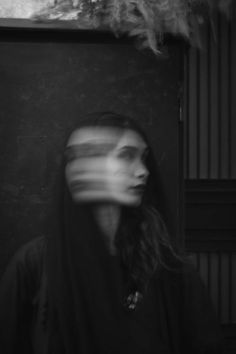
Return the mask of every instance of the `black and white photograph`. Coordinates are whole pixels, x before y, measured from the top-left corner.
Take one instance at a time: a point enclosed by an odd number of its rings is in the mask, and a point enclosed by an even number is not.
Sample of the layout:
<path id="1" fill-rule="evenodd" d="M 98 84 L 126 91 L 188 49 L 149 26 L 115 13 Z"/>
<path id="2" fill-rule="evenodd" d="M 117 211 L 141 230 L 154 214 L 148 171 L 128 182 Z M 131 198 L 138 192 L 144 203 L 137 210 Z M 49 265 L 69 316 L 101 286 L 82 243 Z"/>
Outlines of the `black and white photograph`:
<path id="1" fill-rule="evenodd" d="M 236 354 L 236 0 L 0 0 L 0 354 Z"/>

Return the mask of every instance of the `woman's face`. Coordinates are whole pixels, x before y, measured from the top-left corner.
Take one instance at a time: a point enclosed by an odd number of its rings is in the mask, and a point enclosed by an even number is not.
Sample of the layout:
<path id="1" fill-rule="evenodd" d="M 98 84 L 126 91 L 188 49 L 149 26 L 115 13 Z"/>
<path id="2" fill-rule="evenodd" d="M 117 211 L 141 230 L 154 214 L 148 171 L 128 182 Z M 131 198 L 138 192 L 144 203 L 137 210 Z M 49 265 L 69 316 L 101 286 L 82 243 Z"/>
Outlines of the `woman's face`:
<path id="1" fill-rule="evenodd" d="M 66 179 L 71 194 L 74 201 L 79 203 L 88 202 L 107 202 L 116 203 L 129 206 L 138 206 L 141 202 L 148 176 L 148 171 L 145 164 L 145 160 L 148 152 L 147 145 L 139 134 L 132 130 L 122 130 L 118 128 L 102 127 L 84 127 L 73 132 L 68 141 L 66 150 L 67 162 L 65 171 Z"/>

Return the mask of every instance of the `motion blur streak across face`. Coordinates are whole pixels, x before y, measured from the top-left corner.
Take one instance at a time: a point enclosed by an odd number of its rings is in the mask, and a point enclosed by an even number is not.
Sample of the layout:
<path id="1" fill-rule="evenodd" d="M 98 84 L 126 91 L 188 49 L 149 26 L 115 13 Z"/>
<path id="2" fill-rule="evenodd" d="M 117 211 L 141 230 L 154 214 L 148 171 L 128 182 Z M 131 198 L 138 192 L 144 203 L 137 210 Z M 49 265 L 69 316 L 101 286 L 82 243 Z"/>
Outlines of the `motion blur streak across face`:
<path id="1" fill-rule="evenodd" d="M 66 152 L 67 163 L 65 172 L 67 181 L 73 200 L 78 203 L 89 202 L 103 202 L 116 203 L 129 206 L 138 206 L 141 202 L 147 179 L 148 173 L 145 163 L 145 159 L 147 155 L 147 145 L 139 134 L 132 130 L 122 130 L 118 128 L 102 127 L 84 127 L 73 132 L 68 142 Z"/>

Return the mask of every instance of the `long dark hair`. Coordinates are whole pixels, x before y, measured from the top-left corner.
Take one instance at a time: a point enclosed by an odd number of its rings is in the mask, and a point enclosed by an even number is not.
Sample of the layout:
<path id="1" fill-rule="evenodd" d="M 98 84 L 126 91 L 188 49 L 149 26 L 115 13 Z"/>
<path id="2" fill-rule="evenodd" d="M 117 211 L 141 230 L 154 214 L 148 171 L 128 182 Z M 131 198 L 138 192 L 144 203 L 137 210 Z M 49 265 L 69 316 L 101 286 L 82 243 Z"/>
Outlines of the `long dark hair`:
<path id="1" fill-rule="evenodd" d="M 116 242 L 119 258 L 111 258 L 101 241 L 101 233 L 94 219 L 89 205 L 80 205 L 73 202 L 64 178 L 63 171 L 59 188 L 60 196 L 54 209 L 54 229 L 48 243 L 47 262 L 49 301 L 49 348 L 55 350 L 55 343 L 61 343 L 66 353 L 111 353 L 115 354 L 113 344 L 118 341 L 122 343 L 125 339 L 126 334 L 120 309 L 121 299 L 131 292 L 137 291 L 144 294 L 152 277 L 158 269 L 165 268 L 170 270 L 174 268 L 172 263 L 181 262 L 181 257 L 174 249 L 161 213 L 165 218 L 165 198 L 158 182 L 159 181 L 151 148 L 146 163 L 150 174 L 148 179 L 147 186 L 143 200 L 140 206 L 136 208 L 126 207 L 122 208 L 121 222 L 117 234 Z M 88 115 L 78 126 L 99 126 L 116 127 L 122 130 L 130 129 L 136 131 L 150 147 L 145 135 L 135 121 L 128 117 L 110 112 L 99 112 Z M 56 327 L 59 334 L 56 339 L 53 333 Z M 61 165 L 64 170 L 66 161 Z"/>
<path id="2" fill-rule="evenodd" d="M 120 230 L 117 234 L 116 245 L 119 251 L 126 276 L 128 289 L 135 290 L 145 291 L 150 279 L 159 266 L 171 270 L 177 269 L 172 265 L 176 263 L 184 260 L 184 258 L 176 248 L 176 246 L 170 236 L 166 225 L 163 218 L 167 216 L 167 210 L 165 196 L 162 189 L 152 149 L 144 132 L 133 118 L 111 112 L 101 112 L 88 115 L 80 126 L 105 126 L 116 127 L 122 130 L 130 129 L 138 133 L 149 147 L 149 154 L 146 162 L 147 168 L 150 174 L 142 204 L 137 208 L 123 208 Z"/>

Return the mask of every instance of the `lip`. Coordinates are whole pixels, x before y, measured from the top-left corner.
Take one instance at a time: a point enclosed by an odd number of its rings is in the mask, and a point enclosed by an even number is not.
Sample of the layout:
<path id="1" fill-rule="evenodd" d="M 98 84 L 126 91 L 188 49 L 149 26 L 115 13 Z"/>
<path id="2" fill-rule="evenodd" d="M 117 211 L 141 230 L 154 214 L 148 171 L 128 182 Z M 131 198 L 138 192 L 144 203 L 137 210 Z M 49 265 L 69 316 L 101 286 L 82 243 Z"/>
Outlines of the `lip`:
<path id="1" fill-rule="evenodd" d="M 134 186 L 133 186 L 129 188 L 131 190 L 135 192 L 140 194 L 144 193 L 146 185 L 144 184 L 139 184 Z"/>

